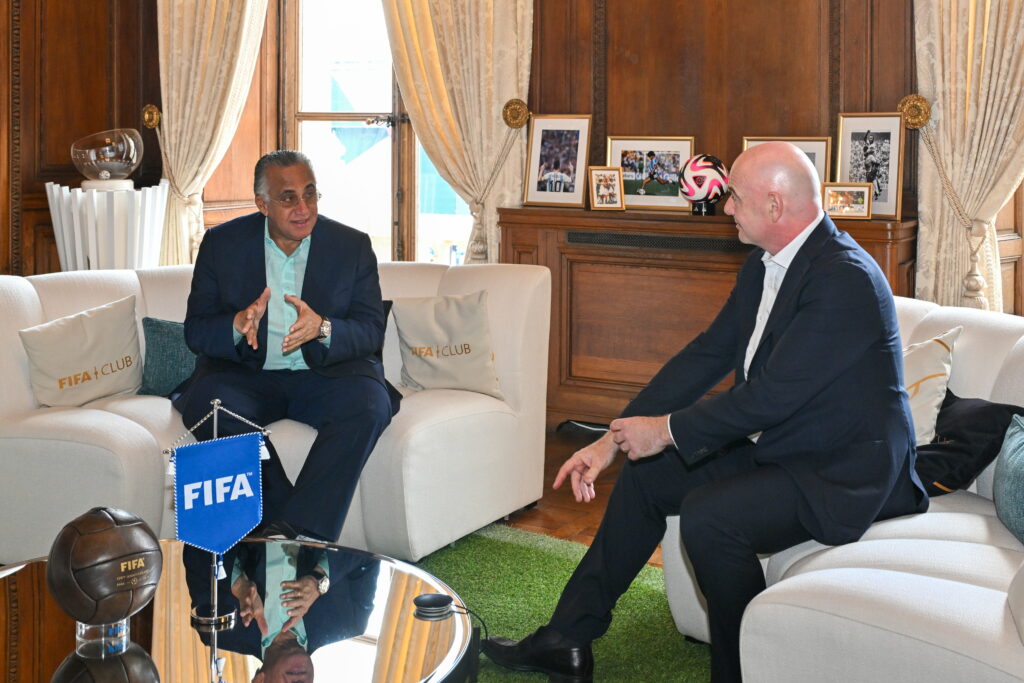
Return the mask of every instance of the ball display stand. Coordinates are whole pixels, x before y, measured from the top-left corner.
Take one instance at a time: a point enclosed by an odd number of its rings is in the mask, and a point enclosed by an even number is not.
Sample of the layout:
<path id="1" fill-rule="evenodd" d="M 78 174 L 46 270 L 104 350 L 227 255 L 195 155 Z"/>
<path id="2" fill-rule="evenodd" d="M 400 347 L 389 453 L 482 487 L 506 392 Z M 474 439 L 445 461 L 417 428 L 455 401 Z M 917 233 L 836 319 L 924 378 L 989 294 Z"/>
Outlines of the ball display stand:
<path id="1" fill-rule="evenodd" d="M 216 553 L 211 553 L 210 580 L 210 588 L 211 604 L 204 609 L 202 605 L 191 610 L 190 623 L 197 632 L 209 634 L 210 652 L 211 683 L 223 683 L 223 668 L 226 660 L 218 655 L 218 633 L 235 627 L 237 620 L 237 609 L 227 614 L 217 614 L 219 579 L 226 576 L 224 568 Z M 165 454 L 173 453 L 174 449 L 181 445 L 185 438 L 212 417 L 212 439 L 219 438 L 219 413 L 223 412 L 268 437 L 271 431 L 224 407 L 220 399 L 211 400 L 212 409 L 175 442 L 169 449 L 165 449 Z"/>
<path id="2" fill-rule="evenodd" d="M 130 621 L 126 618 L 109 624 L 88 624 L 76 621 L 76 646 L 75 651 L 79 656 L 89 659 L 100 659 L 119 656 L 126 652 L 130 643 Z"/>
<path id="3" fill-rule="evenodd" d="M 129 619 L 152 601 L 164 566 L 159 542 L 152 530 L 142 519 L 128 511 L 106 507 L 94 507 L 63 526 L 52 543 L 46 564 L 46 581 L 49 592 L 58 606 L 75 621 L 75 655 L 85 660 L 111 659 L 123 655 L 131 645 Z"/>

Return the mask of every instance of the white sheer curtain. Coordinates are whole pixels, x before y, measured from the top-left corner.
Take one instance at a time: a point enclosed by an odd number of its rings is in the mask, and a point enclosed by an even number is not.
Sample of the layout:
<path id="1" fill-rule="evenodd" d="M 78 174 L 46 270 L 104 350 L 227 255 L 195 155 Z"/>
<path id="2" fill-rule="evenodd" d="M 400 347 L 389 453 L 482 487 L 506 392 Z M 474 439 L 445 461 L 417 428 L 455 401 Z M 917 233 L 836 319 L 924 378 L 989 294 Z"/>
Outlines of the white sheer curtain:
<path id="1" fill-rule="evenodd" d="M 475 221 L 467 250 L 467 262 L 497 262 L 499 242 L 496 207 L 519 204 L 521 197 L 526 149 L 521 132 L 508 129 L 502 118 L 502 106 L 511 98 L 527 99 L 532 43 L 533 0 L 383 0 L 383 4 L 398 84 L 416 134 L 440 174 L 469 205 Z"/>
<path id="2" fill-rule="evenodd" d="M 157 0 L 162 112 L 158 133 L 163 161 L 163 172 L 170 185 L 160 263 L 166 265 L 190 262 L 192 241 L 200 238 L 203 226 L 201 195 L 205 184 L 216 169 L 232 139 L 239 122 L 252 78 L 264 26 L 268 0 Z"/>
<path id="3" fill-rule="evenodd" d="M 1001 281 L 994 218 L 1024 178 L 1024 4 L 1019 0 L 915 0 L 916 61 L 920 94 L 931 102 L 931 121 L 923 130 L 919 161 L 919 228 L 916 284 L 917 297 L 946 305 L 961 305 L 1002 310 Z M 971 251 L 977 252 L 978 271 L 984 282 L 972 273 Z"/>

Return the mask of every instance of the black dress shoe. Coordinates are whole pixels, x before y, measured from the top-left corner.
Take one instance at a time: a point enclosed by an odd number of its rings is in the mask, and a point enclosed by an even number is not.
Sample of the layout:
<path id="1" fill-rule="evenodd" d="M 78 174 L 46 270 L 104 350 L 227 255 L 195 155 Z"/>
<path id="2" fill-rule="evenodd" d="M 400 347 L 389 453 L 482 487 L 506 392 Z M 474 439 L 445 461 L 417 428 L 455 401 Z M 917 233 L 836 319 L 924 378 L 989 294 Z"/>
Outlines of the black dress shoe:
<path id="1" fill-rule="evenodd" d="M 546 673 L 551 681 L 562 683 L 591 683 L 593 675 L 594 661 L 590 644 L 579 646 L 567 640 L 556 632 L 546 627 L 541 628 L 517 642 L 501 637 L 489 637 L 482 644 L 482 651 L 496 664 L 514 670 Z"/>

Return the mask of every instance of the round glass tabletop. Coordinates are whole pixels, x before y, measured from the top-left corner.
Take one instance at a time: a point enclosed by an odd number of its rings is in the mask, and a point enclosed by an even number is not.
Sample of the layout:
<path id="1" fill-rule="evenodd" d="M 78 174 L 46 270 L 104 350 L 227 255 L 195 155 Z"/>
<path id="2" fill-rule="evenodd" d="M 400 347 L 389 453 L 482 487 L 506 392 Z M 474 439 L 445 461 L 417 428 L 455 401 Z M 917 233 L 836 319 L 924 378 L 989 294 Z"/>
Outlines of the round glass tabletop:
<path id="1" fill-rule="evenodd" d="M 443 582 L 413 565 L 374 554 L 333 545 L 280 541 L 244 541 L 224 555 L 224 578 L 218 582 L 218 614 L 239 610 L 233 627 L 217 632 L 217 650 L 224 682 L 252 681 L 262 669 L 262 680 L 315 681 L 460 681 L 471 677 L 473 629 L 457 595 Z M 193 628 L 189 614 L 209 615 L 211 554 L 172 540 L 161 541 L 163 572 L 152 603 L 131 619 L 131 639 L 140 646 L 125 654 L 137 659 L 148 655 L 163 681 L 211 681 L 211 636 Z M 59 611 L 48 594 L 45 581 L 45 559 L 0 569 L 0 606 L 6 626 L 8 661 L 26 677 L 17 680 L 48 680 L 59 667 L 102 669 L 101 663 L 81 659 L 73 653 L 75 622 Z M 423 595 L 439 596 L 418 601 L 430 607 L 418 611 L 414 600 Z M 450 597 L 455 609 L 443 609 Z"/>

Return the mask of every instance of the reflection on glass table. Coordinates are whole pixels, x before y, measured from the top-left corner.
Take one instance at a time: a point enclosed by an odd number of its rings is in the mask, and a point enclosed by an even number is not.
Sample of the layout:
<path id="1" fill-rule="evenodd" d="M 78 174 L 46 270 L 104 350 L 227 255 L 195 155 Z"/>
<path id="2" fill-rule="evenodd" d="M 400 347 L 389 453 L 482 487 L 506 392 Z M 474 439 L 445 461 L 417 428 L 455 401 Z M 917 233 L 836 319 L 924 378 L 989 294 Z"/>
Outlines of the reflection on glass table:
<path id="1" fill-rule="evenodd" d="M 457 665 L 467 650 L 471 628 L 465 615 L 453 613 L 449 619 L 433 622 L 415 620 L 413 599 L 420 594 L 439 592 L 456 597 L 444 584 L 412 566 L 367 553 L 326 545 L 284 541 L 276 542 L 243 542 L 224 555 L 225 575 L 218 589 L 218 614 L 239 610 L 234 628 L 218 632 L 218 649 L 226 654 L 233 668 L 259 683 L 281 680 L 310 683 L 317 674 L 321 680 L 389 681 L 440 680 Z M 181 550 L 190 606 L 208 614 L 210 554 L 187 546 Z M 209 634 L 200 634 L 203 643 L 209 643 Z"/>

